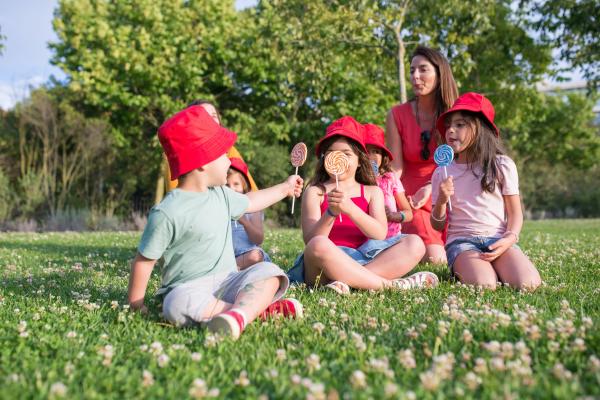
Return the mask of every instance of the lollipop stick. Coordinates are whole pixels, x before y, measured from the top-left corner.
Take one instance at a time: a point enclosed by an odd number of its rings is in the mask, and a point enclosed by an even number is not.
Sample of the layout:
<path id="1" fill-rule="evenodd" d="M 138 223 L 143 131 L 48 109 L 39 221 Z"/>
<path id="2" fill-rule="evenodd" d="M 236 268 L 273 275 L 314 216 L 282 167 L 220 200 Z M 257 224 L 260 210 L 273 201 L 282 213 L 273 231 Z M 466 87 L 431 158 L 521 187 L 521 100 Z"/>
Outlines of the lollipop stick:
<path id="1" fill-rule="evenodd" d="M 336 180 L 336 189 L 338 189 L 338 176 L 339 175 L 335 174 Z M 342 216 L 340 212 L 339 217 L 340 222 L 342 222 Z"/>
<path id="2" fill-rule="evenodd" d="M 445 165 L 443 168 L 444 174 L 444 178 L 447 179 L 447 171 Z M 448 199 L 448 205 L 449 211 L 452 211 L 451 201 L 452 200 Z"/>
<path id="3" fill-rule="evenodd" d="M 295 194 L 293 194 L 292 208 L 291 213 L 293 216 L 294 212 L 295 196 Z M 296 166 L 295 173 L 296 176 L 298 173 L 298 166 Z"/>

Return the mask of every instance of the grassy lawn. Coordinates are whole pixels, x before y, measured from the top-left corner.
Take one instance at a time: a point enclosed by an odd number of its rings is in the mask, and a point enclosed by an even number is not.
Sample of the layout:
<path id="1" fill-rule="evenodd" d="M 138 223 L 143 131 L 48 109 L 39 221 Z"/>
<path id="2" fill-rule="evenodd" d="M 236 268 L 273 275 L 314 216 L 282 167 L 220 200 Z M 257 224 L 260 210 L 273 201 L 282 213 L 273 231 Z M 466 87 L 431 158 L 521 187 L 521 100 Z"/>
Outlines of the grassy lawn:
<path id="1" fill-rule="evenodd" d="M 275 321 L 251 324 L 238 342 L 220 341 L 198 329 L 177 329 L 161 322 L 157 301 L 150 299 L 151 316 L 143 317 L 124 308 L 129 268 L 140 233 L 86 233 L 0 234 L 0 398 L 184 398 L 188 397 L 251 398 L 514 398 L 557 398 L 600 397 L 600 220 L 527 222 L 519 243 L 540 270 L 545 285 L 534 293 L 523 293 L 507 288 L 483 292 L 452 283 L 447 270 L 437 269 L 443 283 L 433 290 L 405 292 L 355 292 L 345 298 L 320 289 L 293 288 L 289 294 L 305 304 L 305 319 L 297 321 Z M 276 230 L 268 233 L 265 247 L 276 263 L 288 269 L 302 246 L 299 230 Z M 154 291 L 160 282 L 155 272 L 149 290 Z"/>

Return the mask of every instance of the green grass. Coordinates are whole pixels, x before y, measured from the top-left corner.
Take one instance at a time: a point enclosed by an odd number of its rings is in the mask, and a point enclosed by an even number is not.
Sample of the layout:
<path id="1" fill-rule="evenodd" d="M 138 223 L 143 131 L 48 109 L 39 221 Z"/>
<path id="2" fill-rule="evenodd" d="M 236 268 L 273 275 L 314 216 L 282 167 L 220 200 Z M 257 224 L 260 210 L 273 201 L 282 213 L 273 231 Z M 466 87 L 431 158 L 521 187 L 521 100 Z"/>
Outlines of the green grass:
<path id="1" fill-rule="evenodd" d="M 598 326 L 600 303 L 600 220 L 527 222 L 520 244 L 541 272 L 545 285 L 534 293 L 522 293 L 506 288 L 483 292 L 452 283 L 446 270 L 436 270 L 444 280 L 438 288 L 426 291 L 369 293 L 359 291 L 343 298 L 325 290 L 293 289 L 289 294 L 304 303 L 306 317 L 299 321 L 275 321 L 252 324 L 237 343 L 229 340 L 218 342 L 199 329 L 176 329 L 161 322 L 156 301 L 148 300 L 152 313 L 146 318 L 124 309 L 129 267 L 140 233 L 80 233 L 0 234 L 0 398 L 37 398 L 58 397 L 66 390 L 66 398 L 187 398 L 194 387 L 196 395 L 216 395 L 221 398 L 327 398 L 385 398 L 438 398 L 575 398 L 583 396 L 600 397 L 600 333 Z M 278 264 L 288 269 L 302 246 L 299 230 L 276 230 L 268 233 L 265 246 Z M 148 293 L 158 288 L 158 275 L 154 273 Z M 144 385 L 143 370 L 153 375 Z"/>

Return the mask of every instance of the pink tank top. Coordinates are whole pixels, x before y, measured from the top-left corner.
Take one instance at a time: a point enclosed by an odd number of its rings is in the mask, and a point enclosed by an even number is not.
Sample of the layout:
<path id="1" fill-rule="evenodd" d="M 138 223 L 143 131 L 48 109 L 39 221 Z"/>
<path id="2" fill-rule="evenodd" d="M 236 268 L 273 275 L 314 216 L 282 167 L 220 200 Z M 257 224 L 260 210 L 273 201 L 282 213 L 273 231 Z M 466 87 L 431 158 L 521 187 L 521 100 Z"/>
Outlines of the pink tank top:
<path id="1" fill-rule="evenodd" d="M 342 214 L 342 222 L 340 222 L 339 217 L 335 218 L 333 226 L 329 234 L 329 239 L 338 246 L 344 246 L 356 249 L 369 239 L 364 235 L 347 214 Z M 361 189 L 361 193 L 360 197 L 354 197 L 350 199 L 362 210 L 367 214 L 369 209 L 369 204 L 364 195 L 364 186 L 360 185 Z M 327 194 L 325 194 L 323 203 L 321 203 L 321 216 L 328 209 L 328 201 Z"/>

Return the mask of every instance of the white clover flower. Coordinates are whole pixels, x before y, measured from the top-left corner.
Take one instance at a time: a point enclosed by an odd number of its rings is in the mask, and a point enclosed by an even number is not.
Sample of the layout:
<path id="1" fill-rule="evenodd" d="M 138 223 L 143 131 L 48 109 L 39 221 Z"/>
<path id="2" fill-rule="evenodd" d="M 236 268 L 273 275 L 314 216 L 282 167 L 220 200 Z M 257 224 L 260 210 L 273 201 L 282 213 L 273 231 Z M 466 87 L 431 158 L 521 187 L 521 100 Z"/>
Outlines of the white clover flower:
<path id="1" fill-rule="evenodd" d="M 56 382 L 51 385 L 50 390 L 50 396 L 53 397 L 63 397 L 66 395 L 67 391 L 67 387 L 61 382 Z"/>
<path id="2" fill-rule="evenodd" d="M 463 340 L 465 343 L 469 343 L 473 340 L 473 336 L 469 330 L 468 329 L 464 329 L 462 335 Z"/>
<path id="3" fill-rule="evenodd" d="M 425 372 L 420 374 L 419 376 L 421 383 L 423 387 L 426 391 L 436 391 L 439 386 L 441 382 L 441 380 L 439 376 L 432 371 L 427 371 Z"/>
<path id="4" fill-rule="evenodd" d="M 157 359 L 158 366 L 161 368 L 163 368 L 169 364 L 170 359 L 168 355 L 163 353 L 158 356 Z"/>
<path id="5" fill-rule="evenodd" d="M 197 362 L 201 360 L 202 359 L 202 355 L 201 354 L 197 352 L 192 352 L 190 356 L 192 360 L 192 361 Z"/>
<path id="6" fill-rule="evenodd" d="M 351 374 L 350 381 L 350 382 L 353 388 L 357 389 L 361 388 L 365 388 L 367 385 L 366 379 L 366 375 L 361 371 L 360 370 L 356 370 Z"/>
<path id="7" fill-rule="evenodd" d="M 152 386 L 154 383 L 154 379 L 153 375 L 150 371 L 146 370 L 143 370 L 142 377 L 142 386 L 147 387 Z"/>
<path id="8" fill-rule="evenodd" d="M 399 389 L 397 385 L 393 383 L 389 382 L 385 385 L 384 389 L 384 393 L 385 397 L 390 398 L 396 398 Z"/>
<path id="9" fill-rule="evenodd" d="M 67 338 L 75 338 L 77 337 L 77 333 L 74 331 L 69 331 L 66 335 Z"/>
<path id="10" fill-rule="evenodd" d="M 306 363 L 309 370 L 310 371 L 315 371 L 320 369 L 321 368 L 319 355 L 314 354 L 310 354 L 306 359 Z"/>
<path id="11" fill-rule="evenodd" d="M 276 359 L 279 361 L 284 361 L 286 358 L 286 350 L 282 349 L 277 349 L 276 352 Z"/>
<path id="12" fill-rule="evenodd" d="M 313 324 L 313 330 L 315 330 L 319 335 L 322 334 L 323 330 L 325 329 L 325 325 L 320 322 L 317 322 Z"/>
<path id="13" fill-rule="evenodd" d="M 469 390 L 474 390 L 482 383 L 482 379 L 476 374 L 475 373 L 470 371 L 465 375 L 464 380 L 465 384 Z"/>
<path id="14" fill-rule="evenodd" d="M 402 350 L 398 352 L 398 358 L 402 366 L 406 369 L 413 369 L 416 367 L 416 363 L 412 350 L 408 349 L 404 350 Z"/>
<path id="15" fill-rule="evenodd" d="M 235 379 L 234 384 L 238 386 L 245 387 L 250 385 L 250 381 L 248 378 L 247 372 L 244 370 L 243 369 L 240 373 L 239 377 Z"/>

